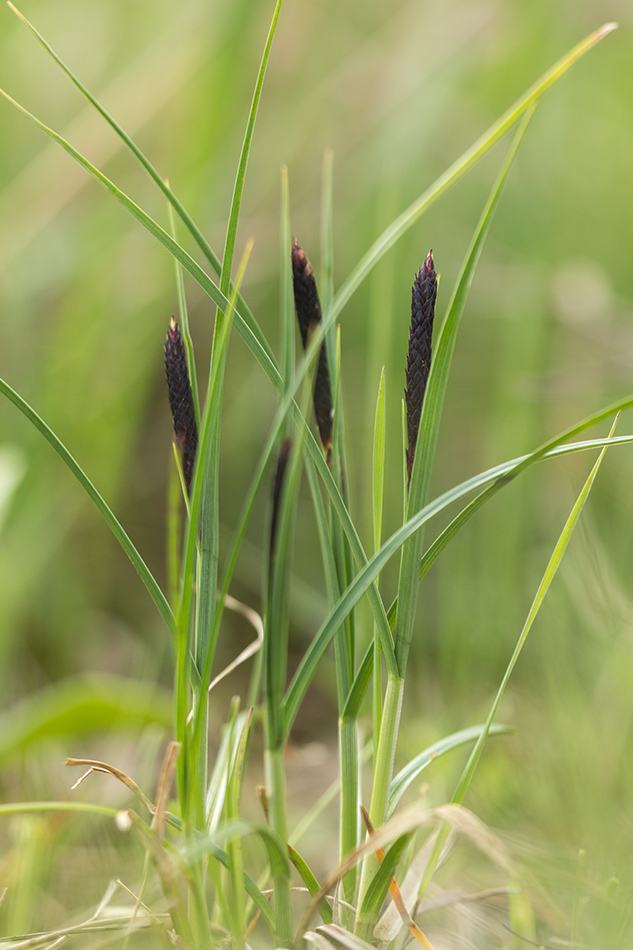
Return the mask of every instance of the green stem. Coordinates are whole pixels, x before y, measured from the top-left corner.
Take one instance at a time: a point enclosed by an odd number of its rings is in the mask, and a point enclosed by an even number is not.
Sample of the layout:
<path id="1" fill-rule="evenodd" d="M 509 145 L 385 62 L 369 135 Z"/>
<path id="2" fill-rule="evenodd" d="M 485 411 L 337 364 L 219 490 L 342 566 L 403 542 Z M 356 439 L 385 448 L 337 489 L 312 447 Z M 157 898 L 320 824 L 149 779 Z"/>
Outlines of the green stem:
<path id="1" fill-rule="evenodd" d="M 404 691 L 404 679 L 390 675 L 387 681 L 381 727 L 375 759 L 372 794 L 370 809 L 370 820 L 376 829 L 384 823 L 386 815 L 388 796 L 393 770 L 393 766 Z M 363 863 L 358 901 L 358 912 L 355 929 L 356 934 L 366 940 L 370 939 L 375 921 L 363 914 L 363 900 L 378 869 L 378 861 L 372 853 Z"/>
<path id="2" fill-rule="evenodd" d="M 212 414 L 209 439 L 205 441 L 205 455 L 199 457 L 198 464 L 203 464 L 199 546 L 199 579 L 196 604 L 196 631 L 195 656 L 199 673 L 211 671 L 216 640 L 214 625 L 216 606 L 219 554 L 219 458 L 220 426 L 224 363 L 217 369 L 219 380 L 216 390 L 216 400 L 209 410 Z"/>
<path id="3" fill-rule="evenodd" d="M 343 716 L 339 723 L 339 739 L 341 784 L 340 857 L 341 861 L 356 849 L 358 842 L 358 828 L 359 812 L 358 789 L 359 756 L 357 719 Z M 347 901 L 353 900 L 356 883 L 356 870 L 354 867 L 343 879 L 344 896 Z"/>
<path id="4" fill-rule="evenodd" d="M 285 844 L 288 840 L 284 751 L 284 744 L 265 750 L 266 785 L 269 795 L 269 816 L 271 827 Z M 293 934 L 293 928 L 289 871 L 280 867 L 273 869 L 273 887 L 275 910 L 275 947 L 290 947 Z"/>
<path id="5" fill-rule="evenodd" d="M 189 882 L 189 913 L 191 921 L 195 950 L 212 950 L 213 945 L 210 932 L 208 915 L 205 897 L 205 883 L 204 865 L 200 862 L 191 871 L 192 876 Z"/>

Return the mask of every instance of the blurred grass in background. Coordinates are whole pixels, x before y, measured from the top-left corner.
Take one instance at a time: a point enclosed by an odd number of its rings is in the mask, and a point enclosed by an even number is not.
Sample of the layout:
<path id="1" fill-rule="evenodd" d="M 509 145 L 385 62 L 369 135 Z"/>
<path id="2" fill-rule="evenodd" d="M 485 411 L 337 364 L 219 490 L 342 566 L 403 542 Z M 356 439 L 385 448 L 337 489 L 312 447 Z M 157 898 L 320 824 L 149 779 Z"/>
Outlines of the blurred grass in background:
<path id="1" fill-rule="evenodd" d="M 318 269 L 321 171 L 323 148 L 333 147 L 335 167 L 335 279 L 338 285 L 381 229 L 483 131 L 551 62 L 606 19 L 620 20 L 620 30 L 575 66 L 536 111 L 494 221 L 466 310 L 448 394 L 435 478 L 438 492 L 491 465 L 530 450 L 547 437 L 633 388 L 633 122 L 633 9 L 623 0 L 410 2 L 285 0 L 266 81 L 246 185 L 238 248 L 256 238 L 243 292 L 269 339 L 276 342 L 278 322 L 279 167 L 289 166 L 293 230 Z M 162 370 L 162 343 L 176 300 L 173 261 L 78 168 L 8 106 L 0 104 L 0 311 L 3 323 L 0 374 L 34 406 L 64 441 L 113 507 L 155 574 L 164 582 L 165 493 L 172 432 Z M 67 797 L 71 780 L 61 765 L 66 754 L 108 758 L 152 788 L 156 751 L 170 720 L 170 647 L 167 634 L 127 560 L 59 460 L 10 404 L 0 404 L 0 679 L 4 743 L 0 742 L 4 800 Z M 507 834 L 520 857 L 573 878 L 571 856 L 584 847 L 588 894 L 625 873 L 633 842 L 633 589 L 633 459 L 628 448 L 610 451 L 567 557 L 513 677 L 500 719 L 517 726 L 516 737 L 491 742 L 466 805 Z M 164 173 L 218 253 L 221 249 L 237 159 L 271 4 L 246 0 L 61 3 L 26 0 L 22 10 Z M 408 691 L 402 737 L 411 753 L 448 732 L 483 720 L 551 550 L 589 466 L 585 456 L 542 465 L 499 495 L 455 540 L 425 580 L 412 656 L 414 688 Z M 411 281 L 430 246 L 442 275 L 438 303 L 440 317 L 502 154 L 497 149 L 431 210 L 383 260 L 342 314 L 343 376 L 353 509 L 369 543 L 371 429 L 380 369 L 386 365 L 388 412 L 385 535 L 397 526 L 402 503 L 400 420 Z M 167 210 L 107 128 L 6 8 L 0 11 L 0 85 L 61 133 L 165 225 Z M 221 466 L 222 518 L 228 539 L 274 410 L 275 394 L 237 337 L 229 355 Z M 299 519 L 292 618 L 297 652 L 327 611 L 309 501 Z M 93 820 L 63 818 L 22 823 L 0 830 L 23 856 L 25 827 L 40 849 L 93 830 Z M 297 725 L 296 740 L 329 742 L 337 715 L 325 666 L 319 695 L 313 694 Z M 235 595 L 258 607 L 265 504 L 262 498 L 237 575 Z M 207 298 L 190 285 L 190 315 L 203 367 L 213 319 Z M 455 755 L 427 774 L 433 803 L 449 795 L 461 762 Z M 6 931 L 35 928 L 34 899 L 11 905 Z M 91 800 L 125 801 L 110 779 L 91 779 L 79 793 Z M 39 869 L 52 917 L 64 899 L 43 883 L 54 855 Z M 232 688 L 228 683 L 215 700 L 220 723 Z M 227 616 L 232 642 L 250 632 Z M 37 735 L 37 724 L 52 721 L 52 739 Z M 87 673 L 125 678 L 117 681 L 85 681 Z M 79 906 L 99 898 L 88 884 Z M 107 837 L 102 876 L 109 877 Z"/>

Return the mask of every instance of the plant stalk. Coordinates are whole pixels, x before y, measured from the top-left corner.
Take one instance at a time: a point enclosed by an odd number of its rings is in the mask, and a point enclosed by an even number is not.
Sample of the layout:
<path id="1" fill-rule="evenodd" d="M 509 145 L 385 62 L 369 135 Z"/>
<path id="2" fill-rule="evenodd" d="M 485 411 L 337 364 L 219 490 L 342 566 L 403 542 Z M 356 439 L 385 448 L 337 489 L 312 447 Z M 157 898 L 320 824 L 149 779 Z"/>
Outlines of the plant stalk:
<path id="1" fill-rule="evenodd" d="M 284 744 L 266 749 L 265 756 L 266 786 L 269 794 L 269 818 L 271 826 L 285 844 L 288 840 L 284 751 Z M 275 947 L 290 947 L 293 935 L 293 928 L 289 872 L 280 869 L 273 872 L 273 886 L 275 913 Z"/>
<path id="2" fill-rule="evenodd" d="M 389 675 L 387 681 L 380 733 L 374 761 L 373 788 L 370 809 L 370 819 L 374 828 L 378 829 L 385 821 L 389 791 L 393 770 L 393 766 L 404 691 L 404 678 Z M 372 854 L 363 862 L 358 900 L 357 904 L 359 908 L 354 932 L 363 939 L 370 940 L 375 920 L 363 914 L 363 900 L 379 866 L 376 857 Z"/>

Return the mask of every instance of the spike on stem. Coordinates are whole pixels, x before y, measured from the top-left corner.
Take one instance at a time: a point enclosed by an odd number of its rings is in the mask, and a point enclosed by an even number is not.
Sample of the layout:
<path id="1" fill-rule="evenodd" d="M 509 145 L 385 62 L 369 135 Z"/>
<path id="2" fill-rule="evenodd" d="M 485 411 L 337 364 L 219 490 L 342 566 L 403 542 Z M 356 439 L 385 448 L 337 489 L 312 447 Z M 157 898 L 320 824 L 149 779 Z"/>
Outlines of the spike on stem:
<path id="1" fill-rule="evenodd" d="M 416 275 L 412 290 L 411 320 L 407 360 L 405 397 L 407 413 L 407 433 L 408 437 L 407 460 L 408 479 L 410 484 L 423 402 L 431 364 L 433 324 L 437 291 L 437 278 L 434 266 L 432 250 L 430 250 L 424 263 Z"/>
<path id="2" fill-rule="evenodd" d="M 322 313 L 313 270 L 305 253 L 294 237 L 292 247 L 292 271 L 295 308 L 304 350 L 308 347 L 312 335 L 322 321 Z M 333 420 L 333 405 L 326 344 L 324 339 L 319 352 L 313 394 L 313 399 L 316 419 L 322 444 L 330 465 L 331 455 Z"/>
<path id="3" fill-rule="evenodd" d="M 198 443 L 198 436 L 192 392 L 184 345 L 177 322 L 172 315 L 164 346 L 165 360 L 165 370 L 174 431 L 174 438 L 182 453 L 182 468 L 187 493 L 190 494 Z"/>

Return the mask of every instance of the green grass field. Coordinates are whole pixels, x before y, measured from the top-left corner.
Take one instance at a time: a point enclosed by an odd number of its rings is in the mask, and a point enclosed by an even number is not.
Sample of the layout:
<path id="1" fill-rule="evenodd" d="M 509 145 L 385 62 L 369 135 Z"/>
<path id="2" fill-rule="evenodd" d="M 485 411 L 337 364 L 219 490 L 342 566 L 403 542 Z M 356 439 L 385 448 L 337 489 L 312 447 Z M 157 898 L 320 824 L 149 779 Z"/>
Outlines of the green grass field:
<path id="1" fill-rule="evenodd" d="M 431 487 L 432 498 L 481 471 L 532 450 L 574 423 L 633 392 L 633 125 L 633 9 L 624 2 L 453 0 L 441 5 L 399 0 L 284 0 L 266 77 L 245 181 L 234 272 L 250 237 L 255 241 L 241 290 L 276 355 L 280 355 L 280 167 L 288 167 L 291 227 L 323 280 L 322 200 L 324 152 L 333 150 L 333 283 L 336 291 L 381 231 L 479 137 L 554 61 L 608 19 L 621 26 L 581 59 L 540 101 L 504 187 L 463 314 L 447 391 Z M 93 775 L 71 792 L 80 770 L 63 767 L 67 756 L 106 760 L 126 772 L 153 796 L 165 742 L 173 735 L 173 658 L 169 634 L 133 568 L 82 490 L 38 432 L 5 400 L 0 403 L 0 852 L 0 939 L 56 929 L 93 915 L 112 879 L 138 892 L 145 850 L 106 815 L 61 812 L 3 815 L 2 803 L 73 800 L 126 809 L 131 793 L 109 776 Z M 436 948 L 588 945 L 623 950 L 631 945 L 633 805 L 633 452 L 627 445 L 608 450 L 572 540 L 503 697 L 497 719 L 516 731 L 490 740 L 464 803 L 503 841 L 529 896 L 511 900 L 513 936 L 496 904 L 461 904 L 427 917 Z M 174 260 L 67 155 L 6 102 L 0 100 L 0 374 L 58 434 L 115 512 L 163 589 L 167 591 L 166 519 L 172 433 L 163 369 L 163 340 L 178 299 Z M 273 5 L 259 0 L 214 0 L 213 4 L 29 2 L 20 8 L 168 180 L 216 252 L 221 255 L 244 129 Z M 485 720 L 554 547 L 595 460 L 596 451 L 540 463 L 510 485 L 474 516 L 432 567 L 420 588 L 395 769 L 441 737 Z M 339 315 L 350 509 L 366 551 L 372 551 L 372 438 L 378 384 L 385 366 L 386 434 L 383 540 L 402 525 L 402 396 L 412 278 L 431 247 L 441 276 L 436 314 L 442 320 L 474 230 L 511 140 L 507 134 L 388 251 Z M 115 136 L 7 6 L 0 10 L 0 87 L 70 142 L 169 231 L 168 204 Z M 235 332 L 229 346 L 222 411 L 219 545 L 223 561 L 277 407 L 277 394 Z M 295 824 L 336 776 L 337 704 L 334 654 L 325 655 L 299 712 L 287 757 L 289 819 Z M 289 669 L 293 671 L 329 609 L 310 491 L 305 476 L 300 486 L 289 600 Z M 260 612 L 272 468 L 254 509 L 230 592 Z M 436 879 L 446 891 L 507 887 L 511 876 L 474 839 L 457 848 Z M 459 748 L 423 773 L 406 795 L 436 807 L 450 799 L 468 756 Z M 215 309 L 196 282 L 184 277 L 201 390 L 206 384 Z M 335 805 L 301 843 L 316 876 L 321 880 L 339 859 Z M 216 751 L 233 694 L 248 692 L 249 664 L 210 693 L 210 743 Z M 243 618 L 226 613 L 213 669 L 217 672 L 253 637 Z M 261 781 L 262 730 L 253 736 L 243 787 L 243 812 L 262 822 L 254 787 Z M 379 577 L 387 608 L 398 590 L 398 556 Z M 356 612 L 357 630 L 372 632 L 372 615 L 363 600 Z M 427 544 L 459 510 L 454 506 L 428 526 Z M 371 732 L 371 706 L 360 715 L 361 738 Z M 83 935 L 73 945 L 102 946 L 107 938 Z M 118 887 L 110 906 L 129 905 L 131 897 Z M 631 432 L 631 411 L 622 415 L 616 435 Z M 607 437 L 610 419 L 581 437 Z M 262 865 L 262 854 L 245 844 L 245 860 Z M 193 243 L 179 224 L 181 244 L 195 256 Z M 137 934 L 130 946 L 163 946 Z M 369 807 L 370 772 L 361 796 Z"/>

